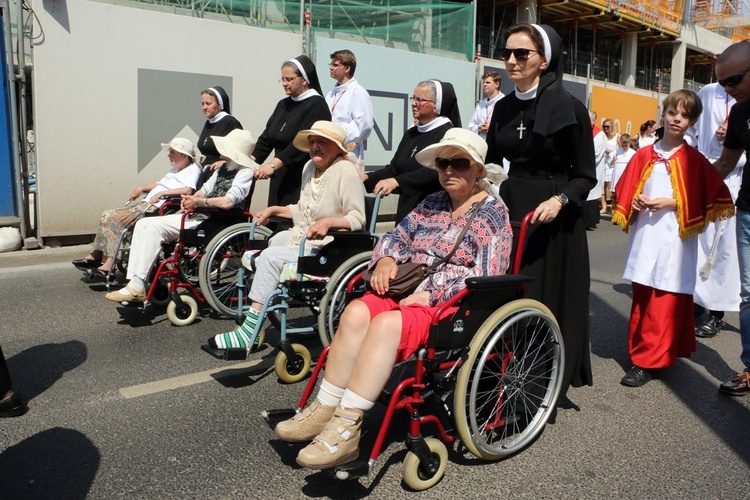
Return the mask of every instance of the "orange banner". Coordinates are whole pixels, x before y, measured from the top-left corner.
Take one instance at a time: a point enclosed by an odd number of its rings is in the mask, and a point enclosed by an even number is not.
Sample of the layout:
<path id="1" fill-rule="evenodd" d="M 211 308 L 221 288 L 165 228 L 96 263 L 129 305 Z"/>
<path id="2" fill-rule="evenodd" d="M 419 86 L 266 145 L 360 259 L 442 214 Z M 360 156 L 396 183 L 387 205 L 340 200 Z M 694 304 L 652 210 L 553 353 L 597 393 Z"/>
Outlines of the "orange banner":
<path id="1" fill-rule="evenodd" d="M 657 120 L 658 106 L 658 99 L 630 93 L 608 88 L 593 86 L 591 98 L 591 110 L 596 112 L 598 116 L 597 120 L 600 127 L 603 120 L 607 118 L 614 120 L 614 131 L 619 134 L 626 133 L 633 135 L 638 134 L 641 124 L 649 120 Z"/>

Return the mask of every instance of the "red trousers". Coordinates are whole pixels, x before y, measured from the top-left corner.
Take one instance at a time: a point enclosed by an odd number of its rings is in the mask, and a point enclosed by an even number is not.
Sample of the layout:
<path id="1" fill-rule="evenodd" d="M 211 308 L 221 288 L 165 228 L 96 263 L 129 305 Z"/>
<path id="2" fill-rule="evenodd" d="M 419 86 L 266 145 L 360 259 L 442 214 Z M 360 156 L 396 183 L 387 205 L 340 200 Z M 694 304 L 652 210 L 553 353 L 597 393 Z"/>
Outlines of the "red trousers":
<path id="1" fill-rule="evenodd" d="M 640 368 L 655 369 L 673 367 L 677 357 L 689 358 L 697 348 L 694 328 L 693 305 L 692 295 L 675 293 L 658 290 L 635 282 L 632 283 L 633 297 L 629 329 L 629 350 L 632 363 Z"/>

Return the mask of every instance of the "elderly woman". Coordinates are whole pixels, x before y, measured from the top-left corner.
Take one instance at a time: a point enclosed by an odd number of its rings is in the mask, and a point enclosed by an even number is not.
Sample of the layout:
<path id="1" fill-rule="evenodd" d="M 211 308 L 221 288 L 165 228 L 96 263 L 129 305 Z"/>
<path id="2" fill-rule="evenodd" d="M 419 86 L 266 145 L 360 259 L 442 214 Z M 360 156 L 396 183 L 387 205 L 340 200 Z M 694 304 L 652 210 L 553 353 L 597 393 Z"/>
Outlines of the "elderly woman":
<path id="1" fill-rule="evenodd" d="M 282 64 L 280 81 L 288 97 L 279 101 L 256 144 L 253 156 L 261 165 L 255 173 L 255 179 L 270 179 L 269 194 L 267 206 L 295 204 L 299 200 L 302 170 L 309 158 L 305 152 L 294 147 L 293 141 L 299 131 L 310 128 L 317 120 L 331 120 L 331 113 L 323 97 L 315 66 L 307 56 L 301 55 Z M 268 161 L 269 154 L 274 150 L 274 157 Z"/>
<path id="2" fill-rule="evenodd" d="M 243 208 L 253 182 L 253 173 L 257 165 L 250 157 L 255 141 L 251 133 L 245 130 L 235 129 L 225 136 L 213 136 L 212 138 L 224 162 L 212 175 L 204 185 L 193 194 L 182 194 L 181 209 L 191 210 L 197 207 L 212 207 L 226 210 Z M 127 274 L 128 284 L 120 290 L 106 294 L 105 299 L 118 302 L 144 301 L 146 296 L 146 287 L 152 267 L 162 248 L 162 243 L 177 241 L 179 236 L 183 217 L 182 212 L 158 217 L 150 217 L 141 220 L 135 225 L 128 259 Z M 208 214 L 198 214 L 194 213 L 184 220 L 184 229 L 193 228 L 208 218 Z"/>
<path id="3" fill-rule="evenodd" d="M 201 105 L 206 121 L 198 141 L 198 148 L 204 157 L 202 164 L 213 167 L 220 160 L 220 154 L 214 143 L 212 136 L 225 136 L 234 129 L 242 129 L 242 125 L 235 117 L 230 114 L 230 100 L 226 91 L 220 85 L 206 89 L 201 92 Z"/>
<path id="4" fill-rule="evenodd" d="M 195 148 L 191 141 L 181 138 L 176 138 L 167 144 L 162 144 L 162 148 L 167 149 L 170 162 L 172 167 L 168 173 L 158 181 L 135 188 L 130 196 L 128 206 L 106 211 L 102 215 L 91 252 L 85 258 L 73 260 L 73 265 L 86 273 L 86 281 L 105 281 L 113 263 L 113 257 L 122 231 L 132 226 L 148 211 L 157 209 L 164 203 L 163 196 L 191 194 L 195 189 L 201 174 L 201 166 L 195 162 Z M 149 194 L 139 203 L 129 203 L 141 196 L 145 192 Z M 114 272 L 109 277 L 114 280 Z"/>
<path id="5" fill-rule="evenodd" d="M 437 171 L 444 191 L 431 194 L 396 227 L 382 238 L 374 251 L 370 266 L 372 291 L 349 304 L 342 315 L 340 325 L 330 348 L 324 378 L 315 401 L 292 419 L 279 423 L 275 429 L 276 436 L 290 442 L 314 441 L 298 453 L 297 461 L 301 466 L 317 469 L 330 468 L 356 460 L 364 411 L 371 409 L 387 382 L 395 362 L 403 361 L 427 342 L 430 321 L 438 303 L 448 300 L 465 287 L 466 277 L 503 274 L 507 270 L 512 244 L 511 228 L 503 205 L 491 183 L 502 180 L 500 166 L 483 163 L 487 145 L 478 135 L 468 130 L 454 128 L 447 132 L 442 140 L 417 154 L 420 163 Z M 408 261 L 431 265 L 450 255 L 448 261 L 441 264 L 409 295 L 395 298 L 387 295 L 390 280 L 396 276 L 399 264 Z M 468 228 L 462 239 L 462 227 Z"/>
<path id="6" fill-rule="evenodd" d="M 299 131 L 293 143 L 296 148 L 309 154 L 310 160 L 305 166 L 302 176 L 302 190 L 299 202 L 285 206 L 271 206 L 256 213 L 254 219 L 260 224 L 266 223 L 270 217 L 284 217 L 293 221 L 292 229 L 277 234 L 269 241 L 269 247 L 259 255 L 250 292 L 251 307 L 243 324 L 234 331 L 217 335 L 208 340 L 209 346 L 221 349 L 243 347 L 248 345 L 264 301 L 278 286 L 282 269 L 285 264 L 297 261 L 301 236 L 307 236 L 306 251 L 313 254 L 332 239 L 327 233 L 339 230 L 360 230 L 365 223 L 364 192 L 358 169 L 347 156 L 350 150 L 344 145 L 346 133 L 343 128 L 329 121 L 316 121 L 310 130 Z"/>
<path id="7" fill-rule="evenodd" d="M 429 194 L 442 189 L 436 172 L 422 166 L 415 158 L 415 153 L 439 141 L 449 128 L 461 126 L 457 100 L 453 87 L 450 83 L 433 80 L 420 82 L 414 90 L 411 100 L 412 111 L 415 125 L 406 131 L 390 163 L 382 169 L 363 175 L 366 189 L 377 194 L 381 192 L 385 196 L 395 192 L 400 195 L 397 207 L 396 224 L 410 212 Z"/>
<path id="8" fill-rule="evenodd" d="M 528 211 L 535 211 L 531 222 L 535 225 L 529 235 L 520 273 L 534 277 L 527 289 L 527 296 L 540 301 L 549 307 L 558 321 L 565 343 L 565 371 L 561 393 L 565 395 L 569 386 L 592 385 L 589 344 L 588 311 L 590 279 L 588 247 L 582 207 L 590 191 L 597 183 L 591 120 L 583 103 L 566 93 L 562 79 L 562 42 L 558 34 L 549 26 L 518 24 L 507 29 L 505 47 L 501 52 L 509 76 L 516 88 L 497 103 L 488 135 L 488 161 L 510 160 L 509 179 L 501 186 L 500 193 L 507 204 L 511 219 L 520 222 Z"/>

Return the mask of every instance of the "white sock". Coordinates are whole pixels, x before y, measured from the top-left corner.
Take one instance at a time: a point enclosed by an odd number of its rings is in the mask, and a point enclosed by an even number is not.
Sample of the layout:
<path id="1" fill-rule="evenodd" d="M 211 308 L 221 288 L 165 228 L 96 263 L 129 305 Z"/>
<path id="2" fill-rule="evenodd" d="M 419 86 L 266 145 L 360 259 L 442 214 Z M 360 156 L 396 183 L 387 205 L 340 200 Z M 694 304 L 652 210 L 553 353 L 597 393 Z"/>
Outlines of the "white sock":
<path id="1" fill-rule="evenodd" d="M 316 398 L 322 405 L 334 407 L 338 406 L 345 392 L 345 388 L 340 388 L 328 382 L 324 378 L 320 386 L 318 394 Z"/>
<path id="2" fill-rule="evenodd" d="M 355 409 L 365 411 L 370 410 L 374 406 L 375 402 L 369 401 L 353 392 L 350 389 L 346 389 L 341 399 L 340 405 L 344 408 Z"/>
<path id="3" fill-rule="evenodd" d="M 130 281 L 128 285 L 132 290 L 138 293 L 142 293 L 145 292 L 145 283 L 142 279 L 135 275 Z"/>

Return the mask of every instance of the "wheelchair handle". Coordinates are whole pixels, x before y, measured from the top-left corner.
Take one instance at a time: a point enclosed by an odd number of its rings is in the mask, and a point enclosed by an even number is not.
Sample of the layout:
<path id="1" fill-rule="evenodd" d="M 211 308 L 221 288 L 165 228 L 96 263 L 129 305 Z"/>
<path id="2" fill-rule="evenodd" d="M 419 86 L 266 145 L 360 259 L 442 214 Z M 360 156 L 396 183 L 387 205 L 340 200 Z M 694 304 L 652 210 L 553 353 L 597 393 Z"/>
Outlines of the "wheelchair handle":
<path id="1" fill-rule="evenodd" d="M 519 274 L 521 269 L 522 257 L 525 249 L 527 234 L 531 219 L 534 215 L 534 211 L 529 211 L 524 217 L 521 222 L 518 236 L 518 240 L 515 244 L 515 253 L 514 260 L 512 264 L 511 273 L 514 274 Z"/>
<path id="2" fill-rule="evenodd" d="M 377 220 L 380 206 L 383 195 L 382 190 L 376 194 L 374 201 L 371 218 L 370 225 L 368 229 L 369 233 L 373 235 L 375 234 L 375 230 L 377 225 Z"/>

